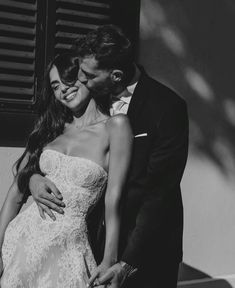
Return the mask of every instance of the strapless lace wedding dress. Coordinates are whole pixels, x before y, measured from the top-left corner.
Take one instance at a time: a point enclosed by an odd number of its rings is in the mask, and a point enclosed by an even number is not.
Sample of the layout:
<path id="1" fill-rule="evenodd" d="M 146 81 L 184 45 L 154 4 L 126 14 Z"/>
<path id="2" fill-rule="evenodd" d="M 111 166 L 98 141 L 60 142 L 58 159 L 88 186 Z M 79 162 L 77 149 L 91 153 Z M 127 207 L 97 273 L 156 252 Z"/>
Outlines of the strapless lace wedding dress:
<path id="1" fill-rule="evenodd" d="M 86 222 L 86 217 L 90 211 L 95 205 L 101 196 L 107 181 L 107 173 L 101 166 L 90 160 L 79 157 L 68 156 L 54 150 L 47 149 L 42 152 L 40 159 L 40 167 L 42 172 L 52 181 L 53 181 L 61 192 L 66 206 L 64 215 L 56 214 L 56 221 L 51 220 L 48 216 L 46 220 L 41 219 L 35 202 L 15 218 L 9 225 L 6 231 L 2 251 L 4 270 L 1 280 L 1 288 L 80 288 L 85 288 L 88 279 L 87 270 L 92 271 L 96 266 L 95 262 L 88 239 L 88 234 Z"/>

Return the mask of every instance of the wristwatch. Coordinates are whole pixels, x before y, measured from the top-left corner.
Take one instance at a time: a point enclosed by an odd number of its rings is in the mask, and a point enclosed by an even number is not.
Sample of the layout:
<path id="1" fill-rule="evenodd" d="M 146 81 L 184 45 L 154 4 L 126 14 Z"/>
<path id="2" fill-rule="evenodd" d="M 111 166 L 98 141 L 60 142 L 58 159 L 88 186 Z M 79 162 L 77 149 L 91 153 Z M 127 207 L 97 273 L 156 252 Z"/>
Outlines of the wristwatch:
<path id="1" fill-rule="evenodd" d="M 135 268 L 127 263 L 123 261 L 121 261 L 119 262 L 122 268 L 125 275 L 125 279 L 126 277 L 130 277 L 132 276 L 136 273 L 138 269 L 136 268 Z"/>

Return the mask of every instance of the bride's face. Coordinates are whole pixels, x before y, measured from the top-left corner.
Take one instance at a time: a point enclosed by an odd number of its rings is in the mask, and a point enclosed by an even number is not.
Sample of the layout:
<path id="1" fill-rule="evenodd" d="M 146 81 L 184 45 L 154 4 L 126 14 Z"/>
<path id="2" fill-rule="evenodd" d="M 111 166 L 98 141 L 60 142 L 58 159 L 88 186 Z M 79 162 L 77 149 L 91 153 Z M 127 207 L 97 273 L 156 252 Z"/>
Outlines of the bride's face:
<path id="1" fill-rule="evenodd" d="M 85 106 L 90 100 L 90 93 L 88 89 L 87 89 L 85 85 L 78 81 L 72 86 L 67 85 L 61 81 L 58 71 L 55 65 L 54 65 L 49 72 L 50 84 L 55 96 L 55 98 L 68 108 L 75 112 L 79 110 Z"/>

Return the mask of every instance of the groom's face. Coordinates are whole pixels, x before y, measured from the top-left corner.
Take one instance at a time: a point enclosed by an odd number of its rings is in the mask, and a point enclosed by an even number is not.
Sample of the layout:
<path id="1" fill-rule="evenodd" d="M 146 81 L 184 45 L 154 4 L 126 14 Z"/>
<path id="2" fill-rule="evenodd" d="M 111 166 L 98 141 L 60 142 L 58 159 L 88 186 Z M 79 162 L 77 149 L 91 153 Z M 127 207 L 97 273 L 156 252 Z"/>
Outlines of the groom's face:
<path id="1" fill-rule="evenodd" d="M 98 61 L 93 57 L 95 56 L 88 56 L 81 59 L 80 60 L 80 68 L 78 74 L 78 80 L 84 84 L 85 84 L 88 89 L 90 90 L 97 96 L 111 93 L 114 86 L 112 82 L 110 77 L 112 72 L 112 70 L 106 69 L 102 69 L 98 68 Z"/>

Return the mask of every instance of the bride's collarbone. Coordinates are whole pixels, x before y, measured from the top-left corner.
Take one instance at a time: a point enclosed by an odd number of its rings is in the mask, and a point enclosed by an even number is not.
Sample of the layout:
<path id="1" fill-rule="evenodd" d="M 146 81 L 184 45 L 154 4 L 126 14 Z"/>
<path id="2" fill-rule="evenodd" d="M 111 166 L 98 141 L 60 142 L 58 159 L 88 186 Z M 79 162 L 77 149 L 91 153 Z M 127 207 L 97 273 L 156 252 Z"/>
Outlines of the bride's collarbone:
<path id="1" fill-rule="evenodd" d="M 67 140 L 72 139 L 70 140 L 79 141 L 85 141 L 89 142 L 96 141 L 103 141 L 106 139 L 108 139 L 108 132 L 105 122 L 101 122 L 96 125 L 92 125 L 85 127 L 82 129 L 78 129 L 73 126 L 69 126 L 65 127 L 65 129 L 62 135 L 61 136 L 60 134 L 61 138 L 65 138 Z"/>
<path id="2" fill-rule="evenodd" d="M 65 126 L 65 130 L 78 131 L 91 131 L 96 130 L 105 129 L 106 123 L 109 118 L 109 117 L 100 120 L 96 122 L 91 123 L 87 125 L 82 125 L 76 124 L 72 122 L 73 123 L 66 123 Z"/>
<path id="3" fill-rule="evenodd" d="M 50 147 L 54 149 L 59 151 L 63 151 L 64 154 L 69 155 L 93 155 L 95 151 L 96 156 L 98 156 L 97 154 L 103 155 L 107 153 L 104 152 L 108 150 L 109 143 L 108 138 L 107 136 L 107 138 L 102 135 L 101 131 L 86 131 L 79 133 L 71 133 L 71 131 L 66 131 L 49 144 Z M 94 151 L 94 147 L 96 147 L 96 148 Z"/>

